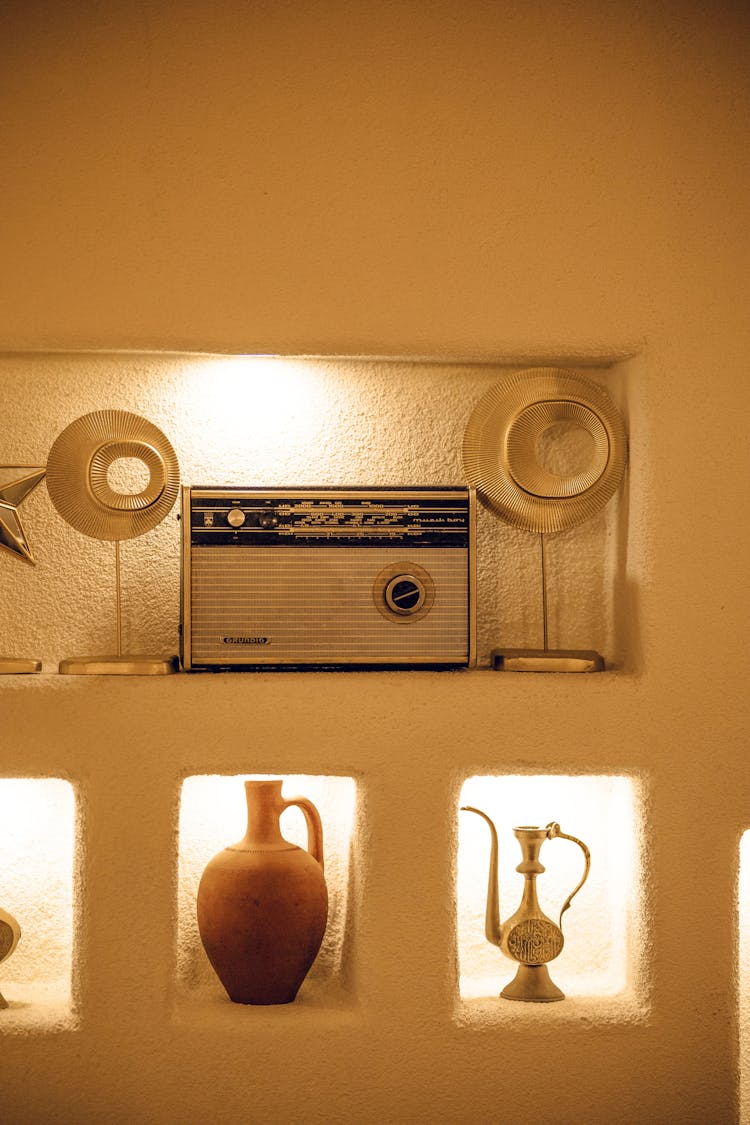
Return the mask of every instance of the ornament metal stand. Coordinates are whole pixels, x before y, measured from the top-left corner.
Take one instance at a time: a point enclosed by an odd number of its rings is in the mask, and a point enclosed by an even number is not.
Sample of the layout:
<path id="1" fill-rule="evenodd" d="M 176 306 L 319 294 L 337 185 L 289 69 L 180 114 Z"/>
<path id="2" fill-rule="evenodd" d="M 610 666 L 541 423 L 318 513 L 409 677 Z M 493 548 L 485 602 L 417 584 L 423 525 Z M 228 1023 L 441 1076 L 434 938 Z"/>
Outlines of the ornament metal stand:
<path id="1" fill-rule="evenodd" d="M 120 574 L 120 541 L 115 541 L 116 654 L 110 655 L 76 657 L 63 659 L 59 664 L 60 674 L 77 675 L 160 675 L 170 674 L 178 670 L 178 660 L 177 656 L 165 657 L 123 654 L 122 647 L 121 581 Z"/>
<path id="2" fill-rule="evenodd" d="M 545 550 L 545 534 L 540 532 L 541 579 L 542 601 L 543 649 L 493 649 L 490 656 L 491 666 L 494 670 L 537 672 L 592 672 L 605 670 L 604 658 L 595 650 L 549 649 L 548 610 Z"/>

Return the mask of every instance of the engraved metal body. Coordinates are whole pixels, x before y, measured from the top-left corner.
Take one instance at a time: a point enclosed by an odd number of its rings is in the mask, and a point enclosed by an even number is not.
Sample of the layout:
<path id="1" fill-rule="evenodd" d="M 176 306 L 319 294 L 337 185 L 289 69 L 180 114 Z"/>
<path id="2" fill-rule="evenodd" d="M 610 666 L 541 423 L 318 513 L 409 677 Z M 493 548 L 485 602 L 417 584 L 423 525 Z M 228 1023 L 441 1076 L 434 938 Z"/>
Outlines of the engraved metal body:
<path id="1" fill-rule="evenodd" d="M 273 489 L 192 487 L 183 489 L 182 663 L 186 670 L 232 670 L 291 667 L 361 667 L 470 666 L 475 660 L 474 617 L 475 515 L 474 492 L 465 488 Z"/>
<path id="2" fill-rule="evenodd" d="M 590 868 L 590 852 L 582 841 L 561 831 L 559 824 L 552 822 L 545 827 L 521 826 L 513 829 L 522 851 L 522 862 L 515 869 L 525 877 L 522 899 L 519 909 L 502 924 L 500 920 L 498 878 L 498 843 L 496 827 L 490 817 L 479 809 L 465 805 L 461 810 L 474 812 L 487 822 L 491 835 L 491 847 L 485 929 L 487 940 L 498 947 L 510 959 L 518 963 L 516 977 L 499 994 L 506 999 L 545 1003 L 564 999 L 564 994 L 551 980 L 547 967 L 548 962 L 555 959 L 562 951 L 564 940 L 561 925 L 563 915 L 587 879 Z M 546 870 L 539 860 L 539 852 L 545 840 L 555 838 L 570 840 L 583 850 L 585 861 L 583 877 L 565 901 L 557 925 L 542 912 L 537 899 L 536 878 Z"/>

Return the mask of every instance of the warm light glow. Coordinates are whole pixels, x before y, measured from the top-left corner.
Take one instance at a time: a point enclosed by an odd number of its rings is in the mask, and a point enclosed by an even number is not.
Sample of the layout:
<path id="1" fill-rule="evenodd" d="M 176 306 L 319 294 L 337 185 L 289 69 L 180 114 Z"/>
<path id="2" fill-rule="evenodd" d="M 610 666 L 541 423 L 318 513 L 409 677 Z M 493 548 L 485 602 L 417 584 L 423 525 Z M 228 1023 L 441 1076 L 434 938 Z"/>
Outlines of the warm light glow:
<path id="1" fill-rule="evenodd" d="M 204 954 L 197 927 L 195 903 L 199 881 L 206 864 L 216 853 L 244 837 L 247 820 L 244 781 L 279 775 L 253 775 L 236 776 L 204 775 L 187 778 L 182 785 L 179 837 L 178 935 L 178 977 L 183 988 L 225 996 Z M 318 809 L 323 824 L 325 875 L 329 894 L 328 926 L 321 950 L 303 988 L 341 985 L 344 941 L 349 920 L 347 915 L 350 878 L 350 850 L 355 817 L 356 783 L 351 777 L 287 775 L 283 779 L 282 796 L 287 799 L 297 796 L 308 797 Z M 307 835 L 303 814 L 295 807 L 282 813 L 281 832 L 291 843 L 306 847 Z"/>
<path id="2" fill-rule="evenodd" d="M 207 360 L 189 370 L 182 397 L 184 413 L 179 422 L 188 423 L 179 444 L 184 452 L 189 436 L 197 443 L 196 460 L 210 448 L 210 466 L 194 472 L 191 477 L 204 483 L 277 484 L 299 483 L 299 466 L 290 478 L 275 479 L 274 467 L 283 468 L 289 451 L 306 450 L 308 459 L 318 460 L 316 450 L 323 442 L 323 432 L 331 413 L 328 389 L 324 378 L 306 361 L 257 356 Z"/>
<path id="3" fill-rule="evenodd" d="M 569 996 L 613 996 L 624 992 L 635 974 L 638 908 L 638 825 L 636 811 L 636 788 L 631 778 L 610 776 L 482 776 L 466 779 L 461 792 L 460 805 L 472 805 L 487 813 L 495 823 L 499 836 L 500 916 L 503 922 L 519 907 L 524 878 L 514 870 L 521 860 L 520 846 L 512 832 L 513 826 L 559 822 L 564 832 L 582 839 L 589 847 L 592 859 L 590 877 L 563 918 L 564 949 L 549 968 L 553 980 Z M 514 964 L 484 938 L 484 924 L 491 836 L 485 821 L 470 812 L 459 812 L 458 896 L 458 939 L 462 997 L 496 996 L 515 974 Z M 565 899 L 580 879 L 584 864 L 583 854 L 575 844 L 561 839 L 545 841 L 539 858 L 547 871 L 536 880 L 541 907 L 556 924 Z"/>
<path id="4" fill-rule="evenodd" d="M 57 778 L 11 779 L 0 779 L 0 905 L 15 917 L 21 928 L 21 939 L 10 959 L 0 967 L 0 988 L 12 1006 L 28 1001 L 28 986 L 49 986 L 70 995 L 73 930 L 73 858 L 75 831 L 75 799 L 71 783 Z"/>

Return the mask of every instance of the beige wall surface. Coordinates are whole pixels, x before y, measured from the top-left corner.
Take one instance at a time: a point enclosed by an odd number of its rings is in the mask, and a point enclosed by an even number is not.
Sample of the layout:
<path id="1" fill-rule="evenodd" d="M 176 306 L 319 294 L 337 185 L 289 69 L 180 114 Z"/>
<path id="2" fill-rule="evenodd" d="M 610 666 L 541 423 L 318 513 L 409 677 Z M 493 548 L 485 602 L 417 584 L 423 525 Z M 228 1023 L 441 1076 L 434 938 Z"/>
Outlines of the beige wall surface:
<path id="1" fill-rule="evenodd" d="M 742 4 L 654 3 L 222 3 L 96 2 L 68 5 L 12 0 L 0 12 L 3 197 L 0 326 L 1 463 L 39 463 L 54 434 L 82 409 L 122 404 L 180 432 L 180 400 L 164 384 L 193 359 L 86 358 L 88 349 L 432 357 L 438 401 L 449 403 L 446 360 L 461 360 L 460 411 L 441 434 L 454 439 L 487 371 L 472 384 L 467 362 L 592 364 L 627 413 L 632 456 L 609 573 L 616 581 L 611 628 L 621 667 L 597 677 L 414 673 L 177 677 L 155 682 L 8 676 L 0 688 L 0 774 L 68 778 L 79 799 L 74 901 L 73 1015 L 1 1011 L 3 1119 L 19 1123 L 229 1121 L 449 1123 L 542 1117 L 558 1122 L 730 1122 L 738 1119 L 737 878 L 740 833 L 750 825 L 747 743 L 748 508 L 747 131 L 748 18 Z M 629 937 L 645 965 L 628 1006 L 584 996 L 541 1008 L 458 999 L 455 887 L 459 789 L 465 778 L 480 774 L 630 775 L 642 795 L 644 915 Z M 264 773 L 355 777 L 358 792 L 340 993 L 270 1012 L 181 998 L 177 986 L 177 836 L 180 784 L 189 775 Z M 51 522 L 42 488 L 28 500 L 30 526 L 51 535 L 81 613 L 95 603 L 104 564 L 73 568 L 74 536 Z M 49 660 L 90 637 L 77 614 L 67 637 L 58 617 L 40 625 L 15 606 L 3 609 L 2 649 L 14 648 L 20 621 Z M 460 473 L 458 457 L 430 445 L 435 417 L 411 414 L 407 432 L 421 453 L 398 463 L 408 471 Z M 392 418 L 387 379 L 410 408 L 426 370 L 402 364 L 365 381 L 377 416 Z M 32 572 L 3 552 L 0 583 L 15 596 L 33 572 L 53 613 L 46 568 Z M 360 418 L 352 460 L 373 469 L 375 449 Z M 161 604 L 147 607 L 160 638 L 169 625 Z M 489 599 L 483 625 L 488 641 L 497 603 Z"/>

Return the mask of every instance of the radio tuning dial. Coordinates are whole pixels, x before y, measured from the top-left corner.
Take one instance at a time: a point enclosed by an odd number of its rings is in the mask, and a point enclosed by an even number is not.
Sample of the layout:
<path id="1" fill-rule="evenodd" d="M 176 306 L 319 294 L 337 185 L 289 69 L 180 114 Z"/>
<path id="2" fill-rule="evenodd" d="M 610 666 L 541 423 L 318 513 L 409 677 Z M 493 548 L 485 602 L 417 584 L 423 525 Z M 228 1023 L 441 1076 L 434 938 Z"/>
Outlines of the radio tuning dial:
<path id="1" fill-rule="evenodd" d="M 391 611 L 400 615 L 408 616 L 418 612 L 423 606 L 426 595 L 425 587 L 418 578 L 410 574 L 401 574 L 392 578 L 385 587 L 384 594 L 386 604 Z"/>
<path id="2" fill-rule="evenodd" d="M 246 517 L 244 512 L 238 508 L 232 508 L 228 513 L 226 518 L 228 523 L 233 527 L 238 528 L 244 524 Z"/>

